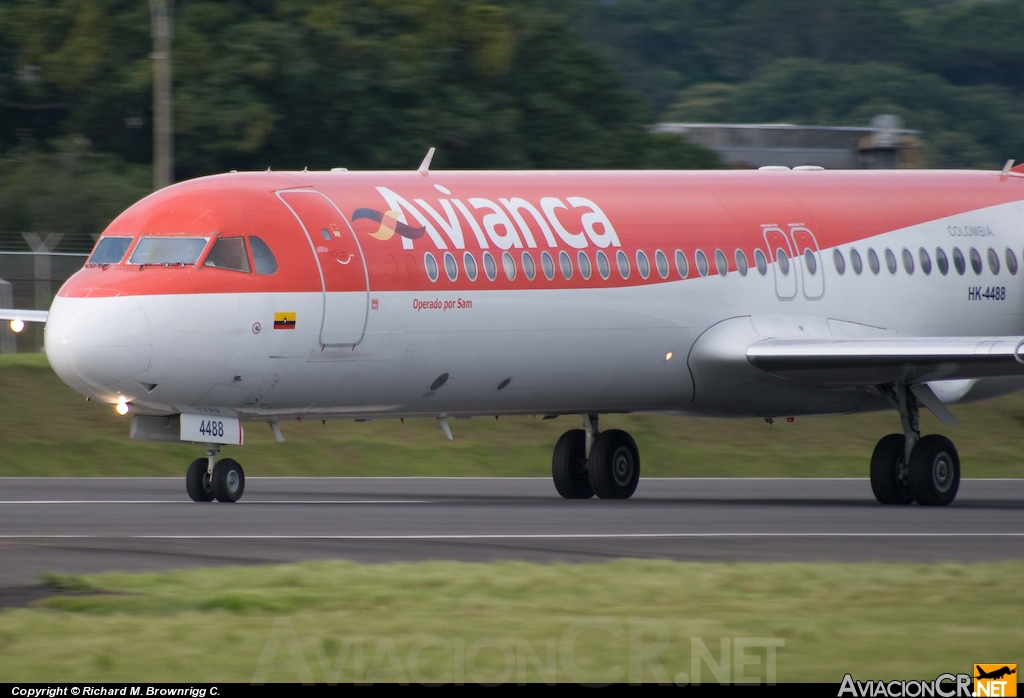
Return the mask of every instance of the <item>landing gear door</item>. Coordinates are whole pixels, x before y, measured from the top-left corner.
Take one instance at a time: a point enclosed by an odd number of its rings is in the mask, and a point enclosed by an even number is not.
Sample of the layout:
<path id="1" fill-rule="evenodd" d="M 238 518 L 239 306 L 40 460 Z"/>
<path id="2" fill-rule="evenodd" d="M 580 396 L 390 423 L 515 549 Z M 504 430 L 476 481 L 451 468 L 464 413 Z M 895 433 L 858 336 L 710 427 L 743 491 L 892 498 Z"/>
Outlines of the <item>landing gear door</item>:
<path id="1" fill-rule="evenodd" d="M 310 190 L 277 191 L 278 196 L 295 216 L 302 228 L 315 255 L 320 272 L 324 296 L 324 306 L 319 342 L 323 345 L 354 345 L 360 343 L 365 331 L 369 301 L 368 276 L 362 251 L 345 218 L 334 204 L 323 194 Z"/>
<path id="2" fill-rule="evenodd" d="M 807 227 L 791 227 L 791 234 L 794 245 L 794 265 L 799 267 L 803 284 L 802 288 L 804 297 L 809 300 L 820 300 L 824 293 L 824 269 L 819 248 L 813 233 Z"/>
<path id="3" fill-rule="evenodd" d="M 797 270 L 793 268 L 793 252 L 789 238 L 782 230 L 776 227 L 764 227 L 763 236 L 768 249 L 769 258 L 773 264 L 773 270 L 775 282 L 775 291 L 778 298 L 786 301 L 794 299 L 797 293 Z"/>

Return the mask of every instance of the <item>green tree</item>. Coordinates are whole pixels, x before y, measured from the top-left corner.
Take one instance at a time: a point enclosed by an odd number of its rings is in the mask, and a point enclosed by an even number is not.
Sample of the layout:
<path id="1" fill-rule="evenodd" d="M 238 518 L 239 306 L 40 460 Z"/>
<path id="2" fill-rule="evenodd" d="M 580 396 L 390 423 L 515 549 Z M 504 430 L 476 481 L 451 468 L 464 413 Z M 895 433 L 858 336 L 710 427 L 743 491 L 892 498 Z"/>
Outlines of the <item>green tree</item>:
<path id="1" fill-rule="evenodd" d="M 654 149 L 659 163 L 681 167 L 710 161 L 706 153 L 674 146 L 645 134 L 651 114 L 569 27 L 564 13 L 539 0 L 358 0 L 178 0 L 174 23 L 176 165 L 178 178 L 229 169 L 347 166 L 351 168 L 406 168 L 415 166 L 431 144 L 439 147 L 436 167 L 636 167 L 650 160 Z M 151 71 L 148 5 L 141 0 L 90 3 L 85 0 L 9 0 L 0 14 L 0 34 L 8 47 L 2 57 L 8 79 L 0 79 L 0 148 L 34 141 L 39 145 L 58 135 L 84 135 L 99 149 L 142 164 L 150 160 Z M 61 105 L 46 113 L 44 104 Z"/>
<path id="2" fill-rule="evenodd" d="M 968 87 L 951 84 L 940 77 L 898 65 L 879 63 L 836 65 L 808 59 L 790 59 L 772 63 L 748 81 L 735 85 L 721 84 L 697 85 L 683 92 L 665 117 L 671 121 L 776 122 L 803 124 L 864 125 L 877 113 L 892 113 L 903 117 L 908 127 L 924 133 L 927 165 L 934 167 L 1000 167 L 1007 158 L 1019 158 L 1024 152 L 1024 112 L 1021 96 L 1003 88 L 988 86 Z"/>
<path id="3" fill-rule="evenodd" d="M 920 69 L 939 73 L 952 82 L 964 85 L 997 84 L 1024 91 L 1024 43 L 1020 40 L 1024 33 L 1024 3 L 1020 0 L 1002 0 L 998 2 L 980 2 L 976 0 L 962 0 L 958 2 L 937 4 L 927 11 L 920 11 L 910 14 L 915 24 L 917 39 L 912 57 L 914 65 Z"/>
<path id="4" fill-rule="evenodd" d="M 714 2 L 703 0 L 580 0 L 577 22 L 582 34 L 598 45 L 631 87 L 642 92 L 657 112 L 668 106 L 679 89 L 706 82 L 745 80 L 767 64 L 779 59 L 798 57 L 812 58 L 828 62 L 903 61 L 910 54 L 911 26 L 902 6 L 894 0 L 730 0 Z"/>
<path id="5" fill-rule="evenodd" d="M 81 137 L 55 140 L 50 149 L 43 151 L 24 147 L 14 149 L 0 158 L 0 249 L 28 249 L 21 232 L 64 233 L 58 249 L 62 251 L 86 252 L 92 248 L 95 235 L 99 233 L 124 209 L 149 192 L 153 175 L 146 165 L 129 165 L 116 156 L 98 153 Z"/>

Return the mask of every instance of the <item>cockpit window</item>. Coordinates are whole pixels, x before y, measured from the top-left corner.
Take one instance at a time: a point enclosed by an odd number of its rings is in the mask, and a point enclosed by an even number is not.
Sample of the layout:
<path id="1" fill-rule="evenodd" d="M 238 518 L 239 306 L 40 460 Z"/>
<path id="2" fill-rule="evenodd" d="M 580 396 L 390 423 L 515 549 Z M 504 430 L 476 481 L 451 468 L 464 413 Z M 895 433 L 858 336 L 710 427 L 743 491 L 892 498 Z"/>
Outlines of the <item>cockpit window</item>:
<path id="1" fill-rule="evenodd" d="M 257 274 L 273 274 L 277 272 L 278 266 L 275 258 L 272 252 L 265 242 L 258 237 L 250 235 L 249 240 Z"/>
<path id="2" fill-rule="evenodd" d="M 217 240 L 206 259 L 204 266 L 239 271 L 250 274 L 251 269 L 243 237 L 225 237 Z"/>
<path id="3" fill-rule="evenodd" d="M 208 238 L 198 237 L 143 237 L 136 247 L 130 260 L 130 264 L 161 265 L 190 265 L 195 264 L 207 243 Z"/>
<path id="4" fill-rule="evenodd" d="M 134 238 L 129 237 L 101 237 L 87 263 L 93 265 L 101 265 L 116 264 L 120 263 Z"/>

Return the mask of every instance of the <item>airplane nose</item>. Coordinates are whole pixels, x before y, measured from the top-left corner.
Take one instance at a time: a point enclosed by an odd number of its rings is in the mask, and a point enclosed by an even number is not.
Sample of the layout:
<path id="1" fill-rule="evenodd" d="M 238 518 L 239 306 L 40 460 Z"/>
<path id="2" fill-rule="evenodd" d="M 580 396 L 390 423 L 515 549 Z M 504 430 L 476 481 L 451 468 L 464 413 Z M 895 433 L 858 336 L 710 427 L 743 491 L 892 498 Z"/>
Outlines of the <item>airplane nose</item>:
<path id="1" fill-rule="evenodd" d="M 123 384 L 149 368 L 152 356 L 152 332 L 148 318 L 136 299 L 128 295 L 98 298 L 79 298 L 57 297 L 50 309 L 45 330 L 45 348 L 48 360 L 55 373 L 70 386 L 84 394 L 106 400 L 116 400 L 118 395 L 134 387 Z"/>

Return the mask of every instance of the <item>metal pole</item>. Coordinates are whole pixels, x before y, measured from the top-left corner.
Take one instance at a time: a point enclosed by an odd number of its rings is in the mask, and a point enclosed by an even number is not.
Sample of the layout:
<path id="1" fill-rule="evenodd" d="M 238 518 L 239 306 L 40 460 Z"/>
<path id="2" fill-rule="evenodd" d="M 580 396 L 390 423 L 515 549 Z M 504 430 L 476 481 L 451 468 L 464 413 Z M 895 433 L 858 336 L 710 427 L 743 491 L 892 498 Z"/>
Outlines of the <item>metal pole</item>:
<path id="1" fill-rule="evenodd" d="M 6 354 L 11 353 L 17 353 L 17 348 L 16 335 L 9 327 L 8 322 L 0 323 L 0 353 Z M 7 308 L 14 308 L 12 284 L 6 280 L 0 279 L 0 307 Z"/>
<path id="2" fill-rule="evenodd" d="M 173 183 L 173 136 L 172 103 L 171 37 L 172 29 L 167 10 L 167 0 L 150 0 L 153 47 L 154 82 L 153 103 L 154 118 L 153 129 L 154 162 L 153 179 L 154 190 L 160 189 Z"/>

